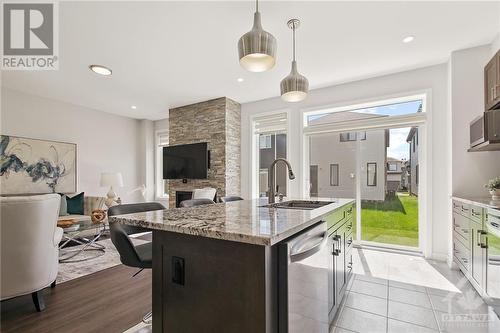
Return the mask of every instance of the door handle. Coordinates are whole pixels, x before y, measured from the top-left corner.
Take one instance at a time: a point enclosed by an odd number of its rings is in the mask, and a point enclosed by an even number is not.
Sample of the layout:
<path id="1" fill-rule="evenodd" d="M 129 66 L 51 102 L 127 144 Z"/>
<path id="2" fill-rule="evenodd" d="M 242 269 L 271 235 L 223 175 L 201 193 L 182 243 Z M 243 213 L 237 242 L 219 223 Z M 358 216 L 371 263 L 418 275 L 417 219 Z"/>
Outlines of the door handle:
<path id="1" fill-rule="evenodd" d="M 302 260 L 315 254 L 320 251 L 326 246 L 328 239 L 328 232 L 325 232 L 320 243 L 312 247 L 300 252 L 290 254 L 290 258 L 291 262 L 294 262 Z"/>

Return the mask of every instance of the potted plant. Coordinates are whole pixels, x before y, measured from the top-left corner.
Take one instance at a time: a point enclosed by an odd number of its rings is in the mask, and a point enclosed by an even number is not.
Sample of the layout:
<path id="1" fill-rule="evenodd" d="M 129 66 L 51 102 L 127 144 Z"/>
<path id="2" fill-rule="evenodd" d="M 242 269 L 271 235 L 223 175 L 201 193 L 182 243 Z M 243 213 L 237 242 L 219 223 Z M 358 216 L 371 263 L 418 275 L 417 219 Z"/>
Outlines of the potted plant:
<path id="1" fill-rule="evenodd" d="M 491 179 L 485 186 L 489 191 L 489 192 L 491 195 L 493 200 L 500 200 L 500 177 L 498 177 Z"/>

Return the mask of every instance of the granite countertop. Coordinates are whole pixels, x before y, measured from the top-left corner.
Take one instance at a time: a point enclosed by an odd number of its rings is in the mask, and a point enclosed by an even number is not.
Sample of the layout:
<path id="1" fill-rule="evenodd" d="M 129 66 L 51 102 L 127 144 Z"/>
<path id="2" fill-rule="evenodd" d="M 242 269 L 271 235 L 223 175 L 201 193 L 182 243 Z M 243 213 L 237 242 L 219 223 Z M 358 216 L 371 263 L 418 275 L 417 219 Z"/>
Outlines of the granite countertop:
<path id="1" fill-rule="evenodd" d="M 220 203 L 189 208 L 177 208 L 155 211 L 120 215 L 109 217 L 110 222 L 117 222 L 123 224 L 143 227 L 154 230 L 160 230 L 253 244 L 268 246 L 273 245 L 286 238 L 314 224 L 331 212 L 343 206 L 354 202 L 354 199 L 340 199 L 314 198 L 311 200 L 327 201 L 334 201 L 334 203 L 312 210 L 281 209 L 262 207 L 268 201 L 261 199 L 237 201 L 226 203 Z M 285 201 L 292 200 L 288 197 Z M 298 199 L 302 200 L 310 200 L 312 199 Z"/>
<path id="2" fill-rule="evenodd" d="M 453 199 L 461 201 L 470 204 L 474 204 L 481 207 L 486 208 L 500 209 L 500 200 L 492 200 L 491 197 L 474 197 L 456 196 L 452 196 Z"/>

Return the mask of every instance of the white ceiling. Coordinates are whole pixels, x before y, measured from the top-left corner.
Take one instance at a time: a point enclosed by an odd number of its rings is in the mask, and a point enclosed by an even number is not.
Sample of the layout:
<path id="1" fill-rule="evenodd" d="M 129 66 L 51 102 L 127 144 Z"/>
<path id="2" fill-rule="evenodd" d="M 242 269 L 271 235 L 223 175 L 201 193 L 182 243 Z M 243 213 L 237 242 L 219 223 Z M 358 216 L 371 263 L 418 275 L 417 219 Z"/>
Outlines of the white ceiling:
<path id="1" fill-rule="evenodd" d="M 279 96 L 279 82 L 290 70 L 291 34 L 285 23 L 291 17 L 299 17 L 303 24 L 297 32 L 298 60 L 299 71 L 308 78 L 312 89 L 348 81 L 445 62 L 451 51 L 489 43 L 500 30 L 500 3 L 493 2 L 263 2 L 260 6 L 264 28 L 278 39 L 277 65 L 271 71 L 263 73 L 247 73 L 238 64 L 237 39 L 251 28 L 254 8 L 254 2 L 227 1 L 223 2 L 61 2 L 60 7 L 60 69 L 56 71 L 3 71 L 2 85 L 10 88 L 99 110 L 137 118 L 158 119 L 168 117 L 168 109 L 225 95 L 241 103 Z M 89 64 L 102 64 L 113 68 L 113 77 L 98 76 L 88 70 Z M 401 40 L 408 35 L 415 35 L 415 41 L 404 45 Z M 239 77 L 245 78 L 243 83 L 237 83 Z M 138 109 L 132 110 L 130 105 L 136 105 Z"/>

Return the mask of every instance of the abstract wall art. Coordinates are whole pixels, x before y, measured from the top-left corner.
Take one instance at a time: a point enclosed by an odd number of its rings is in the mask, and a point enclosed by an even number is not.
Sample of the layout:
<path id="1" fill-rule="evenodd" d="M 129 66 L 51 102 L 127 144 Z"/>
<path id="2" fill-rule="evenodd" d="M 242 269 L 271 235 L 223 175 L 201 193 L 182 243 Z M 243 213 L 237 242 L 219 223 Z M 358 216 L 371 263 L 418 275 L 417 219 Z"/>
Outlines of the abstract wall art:
<path id="1" fill-rule="evenodd" d="M 73 193 L 77 191 L 77 149 L 76 144 L 1 135 L 0 138 L 0 195 L 32 194 L 55 193 Z"/>

